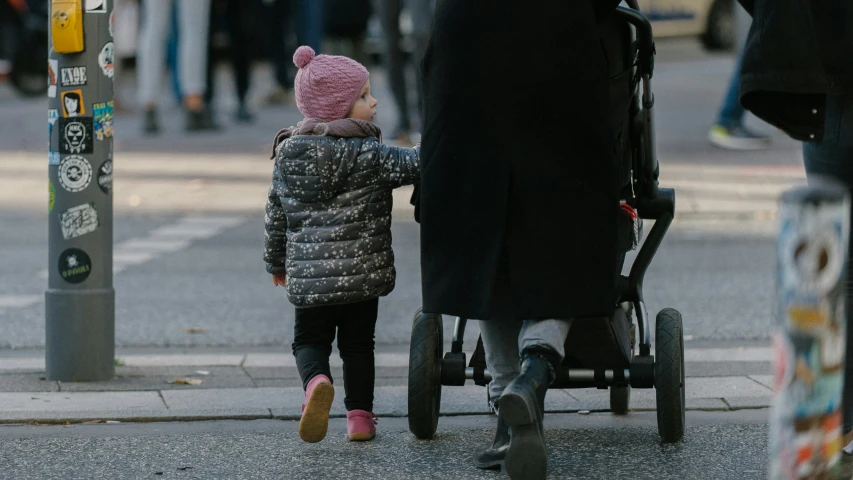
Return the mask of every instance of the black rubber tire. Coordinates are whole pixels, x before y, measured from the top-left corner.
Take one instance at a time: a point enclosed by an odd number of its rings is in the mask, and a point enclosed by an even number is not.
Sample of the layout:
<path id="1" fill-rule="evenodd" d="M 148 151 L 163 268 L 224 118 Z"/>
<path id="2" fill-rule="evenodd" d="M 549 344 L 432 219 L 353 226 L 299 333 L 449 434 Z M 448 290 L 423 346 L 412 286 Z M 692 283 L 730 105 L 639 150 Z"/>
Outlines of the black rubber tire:
<path id="1" fill-rule="evenodd" d="M 663 443 L 675 443 L 683 440 L 685 425 L 685 388 L 684 345 L 681 313 L 669 308 L 661 311 L 656 317 L 654 380 L 656 392 L 656 402 L 658 429 Z"/>
<path id="2" fill-rule="evenodd" d="M 609 388 L 610 392 L 610 408 L 613 413 L 619 415 L 623 415 L 628 413 L 630 409 L 630 402 L 631 388 L 629 384 L 624 386 L 612 386 Z M 632 323 L 630 329 L 631 353 L 631 358 L 633 361 L 635 347 L 636 327 L 634 323 Z"/>
<path id="3" fill-rule="evenodd" d="M 441 315 L 424 313 L 419 309 L 414 317 L 411 336 L 408 383 L 408 419 L 410 431 L 419 439 L 431 439 L 436 432 L 439 417 L 441 396 L 441 362 L 443 355 L 443 324 Z"/>
<path id="4" fill-rule="evenodd" d="M 735 11 L 735 0 L 714 0 L 709 12 L 707 22 L 706 31 L 702 37 L 702 42 L 705 48 L 712 51 L 730 51 L 735 49 L 736 26 Z"/>

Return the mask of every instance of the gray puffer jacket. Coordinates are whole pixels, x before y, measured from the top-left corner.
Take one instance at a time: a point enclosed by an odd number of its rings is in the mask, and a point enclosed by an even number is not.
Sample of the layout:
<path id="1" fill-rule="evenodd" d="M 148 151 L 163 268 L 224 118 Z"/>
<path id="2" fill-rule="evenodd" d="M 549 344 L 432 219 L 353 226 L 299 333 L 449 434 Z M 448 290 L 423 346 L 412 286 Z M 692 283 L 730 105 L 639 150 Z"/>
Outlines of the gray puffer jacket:
<path id="1" fill-rule="evenodd" d="M 396 276 L 390 226 L 393 202 L 391 189 L 416 182 L 419 177 L 418 150 L 384 145 L 376 137 L 348 138 L 325 136 L 296 135 L 282 141 L 276 148 L 272 185 L 269 191 L 265 221 L 266 228 L 264 257 L 269 274 L 287 274 L 286 291 L 289 299 L 295 306 L 316 306 L 357 302 L 388 294 L 394 289 Z"/>

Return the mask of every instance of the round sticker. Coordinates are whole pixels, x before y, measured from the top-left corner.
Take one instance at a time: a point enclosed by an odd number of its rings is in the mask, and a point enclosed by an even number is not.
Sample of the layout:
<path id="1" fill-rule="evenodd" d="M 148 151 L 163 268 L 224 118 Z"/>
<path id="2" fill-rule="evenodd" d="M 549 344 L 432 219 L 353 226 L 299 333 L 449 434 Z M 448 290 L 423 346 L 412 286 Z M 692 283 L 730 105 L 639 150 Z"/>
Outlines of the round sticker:
<path id="1" fill-rule="evenodd" d="M 108 159 L 101 165 L 98 171 L 98 177 L 97 181 L 100 188 L 104 193 L 108 194 L 111 192 L 112 184 L 112 160 Z"/>
<path id="2" fill-rule="evenodd" d="M 72 155 L 63 158 L 60 163 L 58 175 L 61 186 L 66 190 L 73 193 L 79 192 L 85 189 L 89 184 L 92 177 L 92 169 L 90 164 L 85 158 L 76 155 Z"/>
<path id="3" fill-rule="evenodd" d="M 58 262 L 58 271 L 60 275 L 65 281 L 75 284 L 83 282 L 90 274 L 92 265 L 90 258 L 84 251 L 76 248 L 69 248 L 61 253 Z"/>
<path id="4" fill-rule="evenodd" d="M 113 78 L 114 72 L 114 42 L 108 42 L 102 48 L 98 56 L 98 62 L 103 74 L 109 78 Z"/>
<path id="5" fill-rule="evenodd" d="M 55 188 L 52 182 L 49 181 L 49 212 L 53 212 L 52 211 L 55 205 L 55 199 L 56 195 Z"/>

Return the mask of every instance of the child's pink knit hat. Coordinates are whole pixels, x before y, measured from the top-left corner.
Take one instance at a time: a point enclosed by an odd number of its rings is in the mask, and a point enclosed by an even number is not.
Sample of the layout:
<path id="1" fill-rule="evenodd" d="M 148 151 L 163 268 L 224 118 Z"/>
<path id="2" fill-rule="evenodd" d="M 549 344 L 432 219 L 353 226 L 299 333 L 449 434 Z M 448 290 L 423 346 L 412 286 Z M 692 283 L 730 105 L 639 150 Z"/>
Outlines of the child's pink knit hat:
<path id="1" fill-rule="evenodd" d="M 368 80 L 369 74 L 366 68 L 354 60 L 343 56 L 321 55 L 315 56 L 314 50 L 307 46 L 301 46 L 296 51 L 293 58 L 294 63 L 299 69 L 295 78 L 295 96 L 298 109 L 306 118 L 317 118 L 329 121 L 346 118 L 356 100 L 361 89 Z"/>

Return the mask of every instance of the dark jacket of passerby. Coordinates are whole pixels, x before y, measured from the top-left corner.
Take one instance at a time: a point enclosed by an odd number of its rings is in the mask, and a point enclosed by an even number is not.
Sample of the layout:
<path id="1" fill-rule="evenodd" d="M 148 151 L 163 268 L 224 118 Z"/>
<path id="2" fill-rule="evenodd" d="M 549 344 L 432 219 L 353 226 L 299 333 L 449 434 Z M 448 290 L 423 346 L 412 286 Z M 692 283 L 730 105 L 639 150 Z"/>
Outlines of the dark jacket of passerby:
<path id="1" fill-rule="evenodd" d="M 753 17 L 744 52 L 741 78 L 740 93 L 742 104 L 759 117 L 784 131 L 795 139 L 803 141 L 817 141 L 823 138 L 824 133 L 826 94 L 853 94 L 853 2 L 846 0 L 829 0 L 805 2 L 801 0 L 738 0 Z"/>
<path id="2" fill-rule="evenodd" d="M 565 318 L 612 313 L 615 303 L 616 234 L 619 205 L 619 164 L 615 159 L 609 116 L 608 68 L 597 28 L 596 9 L 613 9 L 617 2 L 527 0 L 470 0 L 438 2 L 423 68 L 425 103 L 419 211 L 421 227 L 423 310 L 484 320 L 493 316 L 493 294 L 498 281 L 508 284 L 512 315 L 519 319 Z"/>
<path id="3" fill-rule="evenodd" d="M 283 130 L 276 138 L 274 173 L 266 207 L 265 260 L 269 274 L 287 274 L 286 293 L 295 306 L 313 306 L 354 303 L 389 294 L 394 289 L 396 276 L 391 235 L 392 189 L 415 182 L 419 176 L 417 150 L 380 144 L 379 129 L 373 123 L 347 119 L 327 123 L 308 119 L 295 128 Z"/>

